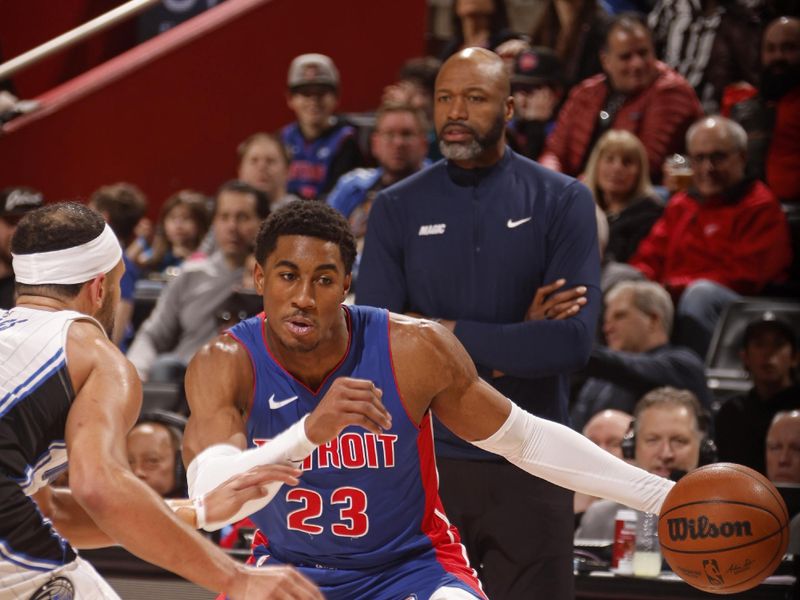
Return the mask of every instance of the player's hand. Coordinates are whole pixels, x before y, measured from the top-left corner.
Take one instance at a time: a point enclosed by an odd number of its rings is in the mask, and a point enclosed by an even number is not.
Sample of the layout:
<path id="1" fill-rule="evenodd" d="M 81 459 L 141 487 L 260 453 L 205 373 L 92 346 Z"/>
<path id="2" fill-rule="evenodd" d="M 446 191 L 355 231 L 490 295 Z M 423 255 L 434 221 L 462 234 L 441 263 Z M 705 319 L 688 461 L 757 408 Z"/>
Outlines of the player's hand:
<path id="1" fill-rule="evenodd" d="M 266 566 L 258 568 L 243 567 L 240 576 L 236 577 L 231 589 L 225 591 L 230 600 L 324 600 L 323 595 L 311 582 L 290 566 Z"/>
<path id="2" fill-rule="evenodd" d="M 525 320 L 540 320 L 544 319 L 557 320 L 565 319 L 575 315 L 587 301 L 585 297 L 587 290 L 585 286 L 580 286 L 556 293 L 556 291 L 565 285 L 566 279 L 559 279 L 538 289 L 526 314 Z"/>
<path id="3" fill-rule="evenodd" d="M 278 482 L 293 486 L 298 484 L 301 471 L 286 465 L 262 465 L 253 468 L 243 473 L 235 475 L 214 489 L 205 496 L 206 521 L 210 523 L 221 522 L 229 522 L 240 510 L 245 503 L 265 496 L 264 489 L 267 484 Z"/>
<path id="4" fill-rule="evenodd" d="M 391 416 L 381 402 L 382 391 L 369 380 L 339 377 L 332 385 L 319 404 L 308 417 L 305 423 L 306 435 L 311 442 L 319 445 L 333 439 L 347 426 L 356 425 L 379 435 L 384 430 L 391 428 Z"/>

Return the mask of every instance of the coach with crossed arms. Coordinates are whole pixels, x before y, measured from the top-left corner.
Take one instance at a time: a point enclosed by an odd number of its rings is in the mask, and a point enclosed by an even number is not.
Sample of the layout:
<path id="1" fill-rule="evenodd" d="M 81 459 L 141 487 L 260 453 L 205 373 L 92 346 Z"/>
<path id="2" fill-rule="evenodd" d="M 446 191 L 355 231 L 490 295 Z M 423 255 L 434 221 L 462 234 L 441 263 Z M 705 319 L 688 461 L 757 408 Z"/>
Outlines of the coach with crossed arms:
<path id="1" fill-rule="evenodd" d="M 508 77 L 498 55 L 472 47 L 457 54 L 443 65 L 435 86 L 435 124 L 444 160 L 379 194 L 371 211 L 356 301 L 435 319 L 454 332 L 477 366 L 479 374 L 502 393 L 533 414 L 567 424 L 568 373 L 582 367 L 588 360 L 600 305 L 598 246 L 592 194 L 574 179 L 552 172 L 511 151 L 506 145 L 505 126 L 514 114 Z M 447 513 L 461 532 L 473 567 L 478 569 L 488 595 L 495 600 L 545 598 L 552 600 L 573 599 L 572 552 L 573 513 L 571 492 L 523 474 L 501 459 L 463 443 L 439 424 L 436 434 L 441 496 Z"/>

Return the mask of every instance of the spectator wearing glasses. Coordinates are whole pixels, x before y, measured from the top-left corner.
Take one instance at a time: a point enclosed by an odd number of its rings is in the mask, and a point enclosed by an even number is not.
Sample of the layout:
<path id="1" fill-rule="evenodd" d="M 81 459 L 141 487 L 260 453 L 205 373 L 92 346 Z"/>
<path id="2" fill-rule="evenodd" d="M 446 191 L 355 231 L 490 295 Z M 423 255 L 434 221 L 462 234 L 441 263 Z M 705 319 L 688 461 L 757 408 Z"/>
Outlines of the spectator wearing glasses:
<path id="1" fill-rule="evenodd" d="M 690 124 L 703 114 L 698 98 L 689 83 L 673 69 L 656 60 L 650 31 L 638 15 L 624 13 L 611 21 L 600 56 L 604 73 L 586 79 L 573 88 L 559 114 L 555 129 L 549 138 L 540 162 L 546 166 L 573 176 L 581 174 L 597 139 L 608 129 L 623 129 L 635 134 L 643 143 L 647 151 L 651 179 L 660 181 L 662 164 L 666 156 L 683 150 L 683 135 Z"/>
<path id="2" fill-rule="evenodd" d="M 680 192 L 673 196 L 662 215 L 629 262 L 647 277 L 662 284 L 671 294 L 677 305 L 675 341 L 694 349 L 701 357 L 705 356 L 716 323 L 725 306 L 742 295 L 759 294 L 768 283 L 785 278 L 792 257 L 787 221 L 776 197 L 763 183 L 747 178 L 745 174 L 747 135 L 740 125 L 724 117 L 714 116 L 701 119 L 690 127 L 687 136 L 687 145 L 694 174 L 694 186 L 686 192 Z"/>
<path id="3" fill-rule="evenodd" d="M 420 170 L 426 163 L 425 157 L 428 151 L 427 133 L 429 126 L 424 112 L 407 104 L 386 103 L 377 110 L 375 128 L 371 135 L 371 147 L 378 164 L 377 168 L 358 168 L 348 173 L 341 178 L 327 199 L 328 204 L 340 211 L 348 220 L 361 252 L 371 205 L 378 192 Z"/>
<path id="4" fill-rule="evenodd" d="M 342 177 L 327 198 L 327 203 L 343 214 L 348 221 L 357 244 L 357 256 L 353 268 L 353 281 L 350 288 L 355 290 L 370 210 L 377 194 L 382 190 L 417 172 L 431 163 L 426 157 L 429 150 L 428 134 L 430 126 L 424 112 L 410 104 L 386 102 L 377 110 L 375 127 L 370 138 L 372 152 L 378 164 L 378 168 L 357 168 Z"/>

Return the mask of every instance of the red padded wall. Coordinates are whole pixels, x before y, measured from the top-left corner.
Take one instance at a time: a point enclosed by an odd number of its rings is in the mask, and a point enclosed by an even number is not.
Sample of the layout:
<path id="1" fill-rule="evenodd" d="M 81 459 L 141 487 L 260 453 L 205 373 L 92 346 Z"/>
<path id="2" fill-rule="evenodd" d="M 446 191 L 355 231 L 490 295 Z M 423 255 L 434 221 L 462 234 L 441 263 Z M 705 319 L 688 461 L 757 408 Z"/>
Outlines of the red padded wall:
<path id="1" fill-rule="evenodd" d="M 0 187 L 20 183 L 40 189 L 48 200 L 85 199 L 97 186 L 123 180 L 137 184 L 148 196 L 153 210 L 168 194 L 187 186 L 209 193 L 235 173 L 237 143 L 257 130 L 274 130 L 292 118 L 285 102 L 286 71 L 293 56 L 306 52 L 328 53 L 338 65 L 342 79 L 341 111 L 368 111 L 378 104 L 382 87 L 393 80 L 403 60 L 423 53 L 426 0 L 230 0 L 40 96 L 41 110 L 7 123 L 0 138 Z"/>

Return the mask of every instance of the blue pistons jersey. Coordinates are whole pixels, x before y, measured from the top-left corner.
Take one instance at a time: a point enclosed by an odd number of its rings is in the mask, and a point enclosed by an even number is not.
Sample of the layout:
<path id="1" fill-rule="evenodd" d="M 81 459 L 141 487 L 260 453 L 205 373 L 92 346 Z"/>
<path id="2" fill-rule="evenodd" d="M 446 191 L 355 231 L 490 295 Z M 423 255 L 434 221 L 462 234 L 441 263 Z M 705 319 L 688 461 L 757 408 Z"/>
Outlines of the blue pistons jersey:
<path id="1" fill-rule="evenodd" d="M 329 172 L 337 153 L 346 139 L 355 137 L 356 131 L 354 127 L 337 117 L 333 126 L 326 130 L 319 138 L 312 140 L 306 140 L 301 131 L 298 123 L 292 123 L 283 128 L 281 132 L 281 138 L 285 146 L 289 149 L 291 157 L 287 182 L 287 192 L 299 196 L 304 199 L 314 199 L 320 196 L 329 177 Z"/>
<path id="2" fill-rule="evenodd" d="M 266 344 L 264 314 L 237 324 L 228 332 L 249 351 L 255 374 L 255 388 L 247 423 L 248 444 L 251 448 L 273 438 L 314 409 L 336 379 L 344 376 L 372 381 L 383 392 L 382 401 L 392 417 L 392 428 L 377 435 L 354 425 L 343 430 L 338 437 L 318 447 L 302 464 L 303 474 L 297 487 L 284 486 L 266 507 L 250 517 L 260 529 L 254 544 L 254 557 L 270 555 L 281 562 L 323 571 L 376 572 L 426 556 L 442 571 L 481 598 L 480 585 L 467 562 L 456 530 L 446 519 L 439 497 L 430 412 L 426 413 L 418 427 L 407 412 L 394 377 L 389 337 L 389 312 L 369 307 L 343 306 L 349 324 L 349 344 L 344 357 L 317 390 L 311 390 L 286 371 L 271 354 Z"/>

